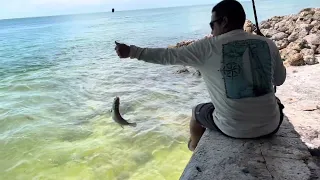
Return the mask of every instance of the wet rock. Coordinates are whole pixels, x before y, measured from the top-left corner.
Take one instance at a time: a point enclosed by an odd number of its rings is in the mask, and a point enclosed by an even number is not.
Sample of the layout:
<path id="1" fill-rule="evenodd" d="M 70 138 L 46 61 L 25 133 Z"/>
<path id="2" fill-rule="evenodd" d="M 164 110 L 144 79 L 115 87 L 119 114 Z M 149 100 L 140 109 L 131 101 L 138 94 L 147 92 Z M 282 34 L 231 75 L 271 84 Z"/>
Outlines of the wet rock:
<path id="1" fill-rule="evenodd" d="M 310 65 L 317 64 L 318 62 L 316 58 L 314 53 L 316 52 L 312 49 L 310 49 L 304 48 L 306 49 L 302 49 L 301 52 L 303 54 L 303 58 L 306 64 Z"/>
<path id="2" fill-rule="evenodd" d="M 313 13 L 313 20 L 318 21 L 320 21 L 320 11 L 316 11 L 314 15 Z"/>
<path id="3" fill-rule="evenodd" d="M 290 65 L 293 66 L 298 66 L 305 65 L 304 59 L 302 54 L 294 50 L 289 51 L 285 49 L 286 50 L 281 51 L 282 55 L 282 58 L 286 60 L 285 61 Z"/>
<path id="4" fill-rule="evenodd" d="M 301 52 L 303 55 L 304 60 L 306 64 L 311 65 L 317 64 L 319 63 L 316 57 L 315 56 L 315 51 L 313 49 L 309 49 L 305 48 L 306 49 L 302 49 Z"/>
<path id="5" fill-rule="evenodd" d="M 304 60 L 305 64 L 310 65 L 318 64 L 319 63 L 317 59 L 317 57 L 316 59 L 314 55 L 309 55 L 311 56 L 304 56 Z"/>
<path id="6" fill-rule="evenodd" d="M 261 29 L 268 29 L 272 27 L 270 23 L 270 22 L 267 21 L 263 21 L 260 26 Z"/>
<path id="7" fill-rule="evenodd" d="M 295 32 L 293 33 L 288 37 L 288 41 L 291 42 L 292 42 L 296 41 L 299 37 L 299 33 Z"/>
<path id="8" fill-rule="evenodd" d="M 276 34 L 280 32 L 274 29 L 261 29 L 261 32 L 267 37 L 271 37 Z"/>
<path id="9" fill-rule="evenodd" d="M 277 46 L 279 49 L 280 50 L 286 48 L 288 46 L 289 42 L 287 38 L 283 39 L 279 41 L 277 41 L 275 42 Z"/>
<path id="10" fill-rule="evenodd" d="M 320 44 L 315 50 L 316 55 L 317 54 L 320 54 Z"/>
<path id="11" fill-rule="evenodd" d="M 305 48 L 301 50 L 301 52 L 304 56 L 313 55 L 314 55 L 314 50 L 313 49 L 309 49 Z"/>
<path id="12" fill-rule="evenodd" d="M 261 22 L 260 27 L 263 34 L 267 37 L 271 38 L 275 43 L 281 52 L 281 56 L 290 61 L 285 64 L 301 65 L 306 64 L 313 64 L 317 63 L 317 58 L 313 57 L 320 54 L 320 47 L 319 49 L 320 41 L 320 8 L 305 8 L 296 14 L 285 16 L 275 16 Z M 303 51 L 303 53 L 299 54 L 302 49 Z M 314 51 L 313 56 L 310 52 Z M 303 49 L 312 49 L 307 51 Z"/>
<path id="13" fill-rule="evenodd" d="M 320 33 L 320 21 L 318 21 L 319 24 L 315 24 L 313 28 L 310 30 L 309 34 L 319 34 Z"/>
<path id="14" fill-rule="evenodd" d="M 311 24 L 313 27 L 319 24 L 319 23 L 320 22 L 315 20 L 311 22 Z"/>
<path id="15" fill-rule="evenodd" d="M 312 45 L 308 44 L 308 48 L 314 50 L 315 54 L 320 54 L 316 52 L 317 46 L 316 45 Z"/>
<path id="16" fill-rule="evenodd" d="M 287 25 L 285 21 L 281 21 L 277 23 L 276 22 L 274 29 L 275 29 L 281 32 L 287 32 L 285 31 L 289 30 L 289 26 Z"/>
<path id="17" fill-rule="evenodd" d="M 287 34 L 283 32 L 281 32 L 274 34 L 271 38 L 272 40 L 277 41 L 281 40 L 288 37 L 288 34 Z"/>
<path id="18" fill-rule="evenodd" d="M 314 27 L 310 24 L 300 24 L 300 26 L 295 29 L 294 28 L 294 32 L 298 32 L 299 36 L 299 38 L 302 38 L 308 35 L 310 30 Z"/>
<path id="19" fill-rule="evenodd" d="M 252 33 L 256 30 L 256 26 L 249 20 L 246 20 L 244 26 L 244 30 L 247 32 Z"/>
<path id="20" fill-rule="evenodd" d="M 297 16 L 289 16 L 289 17 L 287 20 L 286 18 L 285 25 L 288 29 L 289 30 L 285 31 L 286 33 L 290 35 L 292 33 L 296 26 L 296 22 Z"/>
<path id="21" fill-rule="evenodd" d="M 305 37 L 304 38 L 309 44 L 316 45 L 320 45 L 320 34 L 311 34 Z"/>
<path id="22" fill-rule="evenodd" d="M 298 66 L 305 65 L 304 58 L 303 60 L 303 55 L 299 53 L 291 55 L 289 55 L 287 61 L 288 59 L 289 64 L 293 66 Z"/>
<path id="23" fill-rule="evenodd" d="M 299 52 L 303 49 L 307 47 L 308 47 L 308 45 L 306 41 L 304 40 L 300 40 L 302 39 L 298 40 L 294 42 L 288 43 L 290 44 L 286 47 L 288 51 L 294 50 L 298 52 Z"/>

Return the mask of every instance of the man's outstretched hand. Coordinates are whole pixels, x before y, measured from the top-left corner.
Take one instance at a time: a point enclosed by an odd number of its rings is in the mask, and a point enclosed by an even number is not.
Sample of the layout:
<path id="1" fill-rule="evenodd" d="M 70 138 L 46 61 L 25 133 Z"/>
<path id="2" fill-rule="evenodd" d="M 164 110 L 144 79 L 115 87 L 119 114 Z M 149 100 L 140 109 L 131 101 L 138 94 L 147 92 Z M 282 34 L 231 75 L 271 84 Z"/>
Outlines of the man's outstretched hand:
<path id="1" fill-rule="evenodd" d="M 117 55 L 121 58 L 128 58 L 130 53 L 130 47 L 128 45 L 119 43 L 115 41 L 116 46 L 115 49 L 117 53 Z"/>

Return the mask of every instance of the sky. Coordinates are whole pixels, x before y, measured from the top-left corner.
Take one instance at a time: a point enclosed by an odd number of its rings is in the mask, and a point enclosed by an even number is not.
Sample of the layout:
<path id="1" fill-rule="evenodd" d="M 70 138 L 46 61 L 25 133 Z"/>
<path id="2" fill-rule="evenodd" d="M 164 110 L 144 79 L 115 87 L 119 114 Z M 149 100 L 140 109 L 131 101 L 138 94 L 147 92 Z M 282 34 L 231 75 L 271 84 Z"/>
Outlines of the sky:
<path id="1" fill-rule="evenodd" d="M 202 4 L 212 4 L 217 2 L 219 0 L 0 0 L 0 19 L 6 19 L 28 17 L 49 16 L 54 15 L 73 14 L 86 13 L 101 12 L 105 12 L 109 11 L 114 7 L 116 11 L 136 9 L 155 8 L 161 7 L 184 6 Z"/>

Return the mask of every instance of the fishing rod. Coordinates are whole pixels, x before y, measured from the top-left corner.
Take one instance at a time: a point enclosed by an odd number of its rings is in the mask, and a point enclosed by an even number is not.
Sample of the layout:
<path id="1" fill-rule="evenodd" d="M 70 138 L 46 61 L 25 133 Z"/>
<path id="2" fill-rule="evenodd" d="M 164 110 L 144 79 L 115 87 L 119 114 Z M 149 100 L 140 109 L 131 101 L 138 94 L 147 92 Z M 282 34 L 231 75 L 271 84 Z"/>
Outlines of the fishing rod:
<path id="1" fill-rule="evenodd" d="M 261 32 L 259 27 L 257 15 L 255 4 L 255 2 L 256 1 L 252 0 L 252 2 L 254 14 L 255 21 L 257 30 L 257 35 L 264 36 Z"/>
<path id="2" fill-rule="evenodd" d="M 256 30 L 257 35 L 264 36 L 261 32 L 259 27 L 257 15 L 255 4 L 255 1 L 253 0 L 252 1 L 253 8 L 255 21 L 256 27 L 257 32 Z M 276 86 L 274 86 L 274 91 L 276 94 Z"/>

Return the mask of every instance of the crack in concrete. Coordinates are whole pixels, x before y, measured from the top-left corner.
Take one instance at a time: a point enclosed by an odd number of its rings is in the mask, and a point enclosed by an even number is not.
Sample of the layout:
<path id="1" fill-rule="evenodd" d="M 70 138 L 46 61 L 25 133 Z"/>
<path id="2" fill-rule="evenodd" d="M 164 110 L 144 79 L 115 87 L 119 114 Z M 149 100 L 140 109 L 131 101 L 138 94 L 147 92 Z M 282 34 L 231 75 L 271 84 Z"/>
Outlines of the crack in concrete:
<path id="1" fill-rule="evenodd" d="M 272 179 L 274 179 L 274 177 L 269 169 L 265 158 L 262 152 L 261 148 L 260 147 L 260 152 L 262 157 L 263 157 L 267 171 L 268 171 Z"/>

